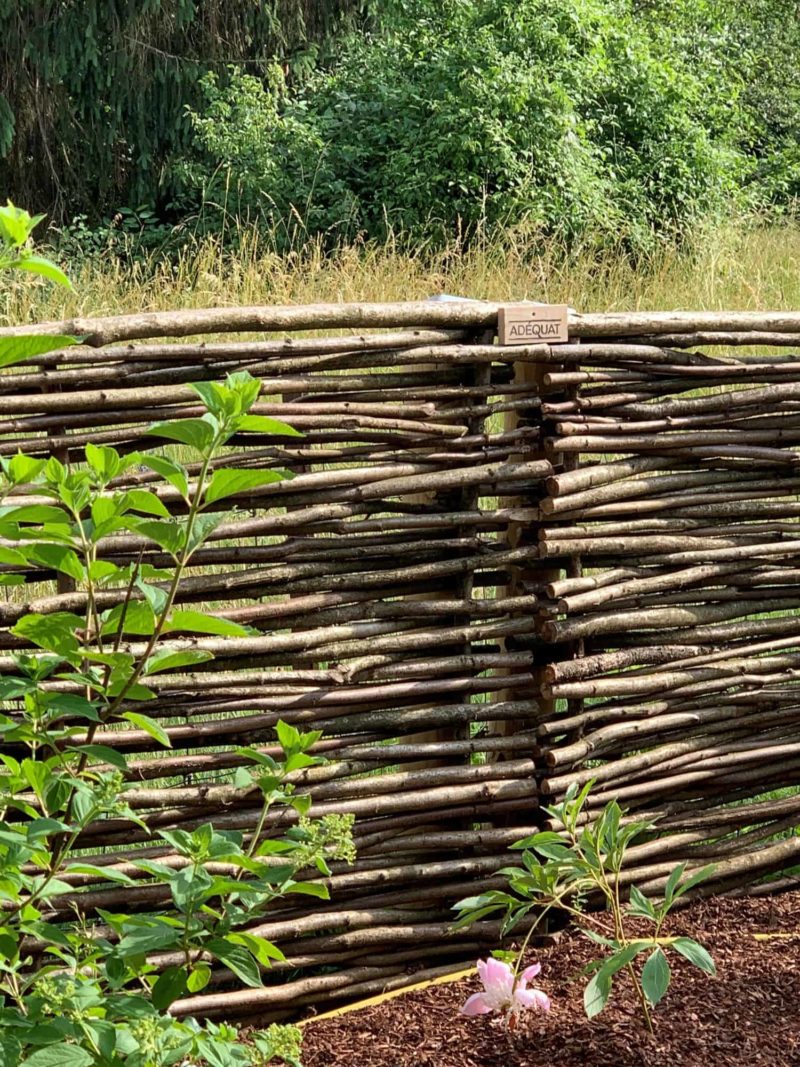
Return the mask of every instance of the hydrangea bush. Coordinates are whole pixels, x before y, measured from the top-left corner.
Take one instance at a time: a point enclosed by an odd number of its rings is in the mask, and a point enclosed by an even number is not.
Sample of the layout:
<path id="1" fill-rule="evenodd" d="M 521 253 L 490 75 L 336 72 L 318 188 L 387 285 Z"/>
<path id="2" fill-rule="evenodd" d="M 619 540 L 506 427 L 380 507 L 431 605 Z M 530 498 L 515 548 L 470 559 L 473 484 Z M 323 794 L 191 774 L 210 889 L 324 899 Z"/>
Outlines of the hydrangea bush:
<path id="1" fill-rule="evenodd" d="M 175 1019 L 168 1011 L 174 1002 L 209 985 L 216 962 L 247 986 L 261 986 L 263 971 L 285 958 L 278 946 L 248 929 L 258 915 L 289 894 L 328 899 L 326 886 L 303 872 L 330 875 L 329 859 L 354 860 L 350 816 L 309 817 L 310 797 L 295 790 L 292 774 L 322 761 L 310 751 L 322 735 L 277 723 L 278 757 L 255 747 L 242 748 L 233 789 L 261 798 L 261 814 L 249 835 L 204 825 L 151 832 L 131 802 L 132 775 L 124 752 L 108 743 L 109 726 L 132 726 L 167 748 L 171 738 L 161 719 L 144 711 L 157 697 L 154 685 L 165 671 L 186 670 L 213 657 L 174 638 L 175 633 L 245 636 L 252 631 L 218 615 L 177 607 L 182 580 L 197 550 L 227 516 L 226 498 L 287 476 L 280 471 L 227 468 L 222 457 L 227 442 L 239 431 L 292 436 L 296 431 L 278 420 L 250 414 L 262 384 L 247 373 L 233 373 L 223 382 L 192 385 L 206 412 L 201 417 L 155 423 L 148 431 L 160 440 L 186 445 L 196 462 L 191 468 L 160 450 L 121 454 L 112 448 L 88 444 L 78 464 L 24 455 L 0 458 L 0 585 L 21 587 L 31 566 L 70 578 L 69 610 L 25 613 L 10 631 L 28 647 L 12 651 L 0 680 L 0 1059 L 1 1067 L 160 1067 L 202 1061 L 214 1067 L 260 1067 L 276 1057 L 299 1065 L 299 1031 L 274 1026 L 243 1044 L 234 1026 Z M 113 865 L 94 865 L 85 856 L 86 845 L 106 818 L 126 819 L 177 860 L 134 859 L 138 879 Z M 21 268 L 65 284 L 59 269 L 29 252 L 28 239 L 36 220 L 10 205 L 0 211 L 0 267 Z M 139 885 L 144 880 L 164 887 L 165 904 L 132 913 L 97 910 L 98 923 L 84 907 L 74 885 L 88 880 L 102 887 Z M 162 569 L 142 561 L 118 565 L 105 557 L 104 539 L 123 533 L 155 544 L 171 561 Z M 14 337 L 0 354 L 6 365 L 70 342 L 68 338 Z M 134 465 L 156 475 L 146 488 L 127 488 L 120 478 Z M 172 516 L 157 490 L 164 484 L 178 495 L 185 514 Z M 160 969 L 151 956 L 166 952 L 174 962 Z M 276 837 L 271 832 L 278 811 L 287 830 Z M 67 903 L 75 910 L 75 921 L 61 922 Z"/>

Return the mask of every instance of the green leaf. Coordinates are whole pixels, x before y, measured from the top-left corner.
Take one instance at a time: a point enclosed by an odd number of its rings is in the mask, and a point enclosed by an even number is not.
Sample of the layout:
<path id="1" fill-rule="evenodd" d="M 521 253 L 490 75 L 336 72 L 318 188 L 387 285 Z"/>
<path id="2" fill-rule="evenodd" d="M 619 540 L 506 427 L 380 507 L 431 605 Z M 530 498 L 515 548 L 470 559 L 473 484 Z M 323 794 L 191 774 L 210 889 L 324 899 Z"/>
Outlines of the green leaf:
<path id="1" fill-rule="evenodd" d="M 25 678 L 10 677 L 8 678 L 0 678 L 0 700 L 13 699 L 23 695 L 34 687 L 30 680 Z"/>
<path id="2" fill-rule="evenodd" d="M 211 970 L 206 964 L 195 964 L 187 980 L 187 990 L 192 993 L 198 992 L 204 988 L 210 980 L 211 976 Z"/>
<path id="3" fill-rule="evenodd" d="M 185 536 L 183 526 L 174 520 L 140 519 L 132 518 L 127 520 L 132 529 L 136 532 L 154 542 L 167 552 L 175 557 L 184 547 Z"/>
<path id="4" fill-rule="evenodd" d="M 637 887 L 632 885 L 630 891 L 630 914 L 642 916 L 655 920 L 656 918 L 656 912 L 653 904 Z"/>
<path id="5" fill-rule="evenodd" d="M 584 1005 L 588 1019 L 592 1018 L 604 1008 L 610 994 L 613 976 L 620 970 L 631 962 L 636 955 L 650 947 L 652 942 L 635 942 L 617 950 L 602 963 L 587 986 L 584 995 Z"/>
<path id="6" fill-rule="evenodd" d="M 184 968 L 177 966 L 169 966 L 158 978 L 152 989 L 152 1000 L 155 1007 L 160 1011 L 165 1011 L 172 1003 L 183 995 L 187 988 L 188 977 Z"/>
<path id="7" fill-rule="evenodd" d="M 287 774 L 293 771 L 306 768 L 317 765 L 321 762 L 319 758 L 310 756 L 303 752 L 298 752 L 290 755 L 285 761 L 284 770 Z"/>
<path id="8" fill-rule="evenodd" d="M 73 337 L 61 335 L 48 336 L 38 335 L 22 335 L 13 337 L 0 338 L 0 368 L 12 365 L 42 354 L 79 344 L 79 340 Z"/>
<path id="9" fill-rule="evenodd" d="M 141 996 L 126 994 L 108 996 L 106 1003 L 108 1014 L 126 1022 L 133 1019 L 151 1018 L 157 1014 L 154 1007 L 149 999 Z M 124 1029 L 120 1028 L 120 1033 L 124 1033 Z"/>
<path id="10" fill-rule="evenodd" d="M 130 711 L 124 713 L 122 717 L 145 732 L 166 747 L 172 747 L 169 737 L 161 725 L 150 717 L 140 713 Z"/>
<path id="11" fill-rule="evenodd" d="M 576 858 L 573 850 L 561 841 L 559 842 L 547 842 L 538 844 L 534 846 L 534 850 L 541 856 L 547 859 L 559 862 L 565 862 L 569 863 L 574 862 Z"/>
<path id="12" fill-rule="evenodd" d="M 84 655 L 87 660 L 112 667 L 115 673 L 120 672 L 132 672 L 135 660 L 131 653 L 120 651 L 107 653 L 85 650 Z M 74 674 L 66 674 L 58 676 L 76 681 L 82 684 L 93 684 L 91 678 Z"/>
<path id="13" fill-rule="evenodd" d="M 607 937 L 606 937 L 591 929 L 581 927 L 581 933 L 592 941 L 605 947 L 617 947 L 618 943 Z"/>
<path id="14" fill-rule="evenodd" d="M 166 518 L 170 518 L 170 513 L 167 507 L 155 493 L 144 489 L 131 489 L 126 492 L 124 498 L 126 507 L 130 510 Z"/>
<path id="15" fill-rule="evenodd" d="M 85 445 L 85 456 L 90 467 L 100 478 L 104 485 L 118 475 L 123 466 L 123 462 L 118 452 L 113 448 L 106 446 L 96 446 L 90 442 Z"/>
<path id="16" fill-rule="evenodd" d="M 21 764 L 21 772 L 23 777 L 40 800 L 43 798 L 44 789 L 51 776 L 50 772 L 45 764 L 29 759 L 24 759 Z"/>
<path id="17" fill-rule="evenodd" d="M 699 969 L 712 976 L 716 974 L 716 968 L 713 960 L 707 950 L 691 938 L 685 937 L 678 937 L 670 945 Z"/>
<path id="18" fill-rule="evenodd" d="M 716 872 L 716 865 L 711 864 L 695 872 L 688 878 L 679 885 L 674 894 L 676 898 L 680 897 L 694 887 L 710 878 Z"/>
<path id="19" fill-rule="evenodd" d="M 83 1048 L 76 1045 L 63 1041 L 42 1047 L 24 1060 L 25 1067 L 89 1067 L 94 1061 L 93 1055 Z"/>
<path id="20" fill-rule="evenodd" d="M 312 799 L 310 795 L 306 794 L 297 794 L 287 798 L 287 803 L 296 811 L 301 815 L 307 815 L 310 810 L 312 803 Z M 263 792 L 266 792 L 263 779 L 259 778 L 258 780 Z"/>
<path id="21" fill-rule="evenodd" d="M 25 254 L 11 263 L 9 266 L 16 269 L 35 274 L 66 288 L 72 289 L 72 286 L 66 274 L 56 265 L 46 258 L 30 254 Z"/>
<path id="22" fill-rule="evenodd" d="M 653 1005 L 658 1004 L 665 994 L 668 988 L 670 980 L 670 970 L 668 962 L 661 948 L 657 948 L 647 959 L 642 970 L 641 982 L 643 991 L 649 1002 Z"/>
<path id="23" fill-rule="evenodd" d="M 42 544 L 26 546 L 25 552 L 30 561 L 47 567 L 81 581 L 85 578 L 85 569 L 83 564 L 75 551 L 70 548 L 60 545 Z"/>
<path id="24" fill-rule="evenodd" d="M 110 867 L 106 867 L 77 862 L 79 863 L 69 864 L 65 869 L 68 873 L 85 874 L 103 880 L 125 885 L 136 885 L 135 881 L 127 875 Z"/>
<path id="25" fill-rule="evenodd" d="M 119 633 L 121 626 L 123 633 L 150 636 L 154 633 L 156 623 L 153 609 L 147 601 L 131 600 L 126 603 L 120 604 L 102 614 L 101 632 L 103 636 Z"/>
<path id="26" fill-rule="evenodd" d="M 106 1020 L 93 1018 L 91 1022 L 86 1024 L 89 1032 L 93 1037 L 101 1056 L 105 1062 L 112 1061 L 117 1044 L 118 1026 Z"/>
<path id="27" fill-rule="evenodd" d="M 59 612 L 48 615 L 30 614 L 20 619 L 11 631 L 16 636 L 22 637 L 39 647 L 63 656 L 67 660 L 77 665 L 80 660 L 79 651 L 79 643 L 75 635 L 75 630 L 83 627 L 85 621 L 73 613 Z"/>
<path id="28" fill-rule="evenodd" d="M 227 940 L 234 944 L 240 944 L 247 948 L 250 952 L 263 966 L 268 967 L 272 961 L 285 961 L 286 957 L 282 951 L 269 940 L 261 936 L 245 932 L 235 932 L 228 935 Z"/>
<path id="29" fill-rule="evenodd" d="M 236 420 L 237 431 L 254 432 L 279 436 L 303 436 L 305 435 L 282 421 L 267 416 L 251 415 L 245 415 Z"/>
<path id="30" fill-rule="evenodd" d="M 248 986 L 255 988 L 262 986 L 261 975 L 257 964 L 250 952 L 242 946 L 231 942 L 227 939 L 212 939 L 205 943 L 204 948 L 227 967 Z"/>
<path id="31" fill-rule="evenodd" d="M 68 1020 L 64 1019 L 59 1019 L 51 1023 L 39 1024 L 26 1032 L 25 1036 L 28 1042 L 33 1045 L 42 1046 L 50 1045 L 56 1042 L 63 1041 L 65 1037 L 65 1030 L 70 1030 L 70 1024 Z"/>
<path id="32" fill-rule="evenodd" d="M 212 653 L 199 650 L 176 650 L 165 647 L 158 650 L 144 663 L 144 674 L 148 675 L 176 668 L 208 661 L 214 658 Z"/>
<path id="33" fill-rule="evenodd" d="M 215 471 L 205 491 L 205 503 L 209 504 L 221 499 L 243 493 L 260 486 L 284 480 L 285 476 L 281 472 L 269 470 L 243 470 L 222 468 Z"/>
<path id="34" fill-rule="evenodd" d="M 223 387 L 235 396 L 240 404 L 239 410 L 248 411 L 260 394 L 262 386 L 262 381 L 254 377 L 246 370 L 239 370 L 227 374 Z"/>
<path id="35" fill-rule="evenodd" d="M 40 698 L 48 710 L 59 714 L 83 718 L 96 723 L 99 719 L 98 708 L 96 704 L 81 695 L 72 693 L 44 692 Z"/>
<path id="36" fill-rule="evenodd" d="M 676 866 L 671 872 L 665 885 L 664 898 L 668 904 L 672 902 L 676 888 L 686 869 L 687 863 L 684 861 Z"/>
<path id="37" fill-rule="evenodd" d="M 193 382 L 188 385 L 201 399 L 208 410 L 221 419 L 227 414 L 235 413 L 236 398 L 225 386 L 215 382 Z"/>
<path id="38" fill-rule="evenodd" d="M 599 969 L 593 976 L 587 985 L 584 992 L 584 1007 L 587 1018 L 592 1019 L 602 1011 L 606 1005 L 611 991 L 611 976 Z"/>
<path id="39" fill-rule="evenodd" d="M 102 582 L 114 579 L 122 580 L 128 573 L 128 569 L 120 567 L 108 561 L 102 560 L 96 560 L 90 565 L 89 574 L 93 581 L 98 582 Z"/>
<path id="40" fill-rule="evenodd" d="M 38 504 L 31 504 L 15 507 L 8 507 L 0 508 L 0 518 L 12 520 L 16 523 L 40 523 L 57 525 L 69 528 L 69 517 L 63 509 L 52 505 Z"/>
<path id="41" fill-rule="evenodd" d="M 279 765 L 268 753 L 262 752 L 257 749 L 250 747 L 240 747 L 235 750 L 236 754 L 241 756 L 269 769 L 276 773 L 279 769 Z"/>
<path id="42" fill-rule="evenodd" d="M 301 736 L 298 729 L 282 720 L 278 720 L 275 727 L 278 741 L 286 754 L 300 748 Z"/>
<path id="43" fill-rule="evenodd" d="M 38 478 L 45 466 L 47 461 L 28 456 L 21 452 L 8 459 L 4 457 L 0 460 L 0 465 L 6 473 L 12 484 L 17 485 L 33 482 Z M 2 351 L 2 341 L 0 341 L 0 351 Z"/>
<path id="44" fill-rule="evenodd" d="M 211 513 L 201 513 L 195 516 L 187 542 L 188 551 L 193 552 L 208 539 L 212 532 L 225 521 L 227 514 L 223 511 Z"/>
<path id="45" fill-rule="evenodd" d="M 130 925 L 125 926 L 125 934 L 121 939 L 118 946 L 118 952 L 124 958 L 162 950 L 171 947 L 180 941 L 182 933 L 180 925 L 175 926 L 166 923 L 162 920 L 155 920 L 146 924 L 136 926 Z"/>
<path id="46" fill-rule="evenodd" d="M 188 832 L 182 829 L 178 829 L 174 831 L 158 831 L 158 835 L 164 840 L 171 844 L 179 854 L 189 856 L 193 847 L 192 835 Z"/>
<path id="47" fill-rule="evenodd" d="M 154 613 L 159 616 L 163 613 L 167 603 L 168 597 L 167 591 L 158 586 L 154 586 L 146 583 L 141 578 L 137 578 L 135 584 L 150 605 Z"/>
<path id="48" fill-rule="evenodd" d="M 35 228 L 46 216 L 42 215 L 32 216 L 25 210 L 16 206 L 9 198 L 4 206 L 0 206 L 0 237 L 4 243 L 13 248 L 24 247 Z"/>
<path id="49" fill-rule="evenodd" d="M 95 496 L 90 505 L 91 516 L 94 528 L 91 532 L 92 540 L 96 542 L 100 538 L 109 535 L 126 526 L 123 517 L 122 497 L 115 494 L 114 496 Z"/>
<path id="50" fill-rule="evenodd" d="M 163 629 L 164 633 L 180 631 L 214 635 L 238 637 L 251 635 L 253 631 L 239 624 L 215 615 L 210 615 L 192 610 L 181 610 L 173 611 Z"/>
<path id="51" fill-rule="evenodd" d="M 204 453 L 208 451 L 213 443 L 217 432 L 213 424 L 207 417 L 156 422 L 147 428 L 146 433 L 156 436 L 162 437 L 191 446 Z"/>
<path id="52" fill-rule="evenodd" d="M 74 746 L 71 750 L 88 755 L 93 759 L 113 766 L 123 771 L 127 771 L 127 761 L 124 755 L 115 749 L 105 745 L 99 744 L 87 744 Z"/>
<path id="53" fill-rule="evenodd" d="M 0 547 L 0 564 L 16 566 L 25 566 L 28 562 L 27 556 L 18 550 L 4 547 Z"/>
<path id="54" fill-rule="evenodd" d="M 32 936 L 45 943 L 57 945 L 68 949 L 72 947 L 72 942 L 64 930 L 55 925 L 40 921 L 21 922 L 20 928 L 21 932 Z"/>
<path id="55" fill-rule="evenodd" d="M 329 891 L 326 886 L 319 883 L 303 882 L 291 882 L 287 887 L 287 892 L 310 896 L 319 899 L 326 900 L 330 899 Z"/>
<path id="56" fill-rule="evenodd" d="M 166 479 L 185 499 L 188 495 L 188 478 L 185 468 L 173 460 L 166 457 L 157 456 L 146 453 L 138 453 L 129 454 L 127 458 L 129 462 L 133 462 L 148 467 Z"/>
<path id="57" fill-rule="evenodd" d="M 516 850 L 536 848 L 537 845 L 554 843 L 559 844 L 564 844 L 564 838 L 558 833 L 554 831 L 543 831 L 511 844 L 511 848 Z"/>
<path id="58" fill-rule="evenodd" d="M 235 770 L 233 780 L 233 785 L 238 789 L 249 789 L 253 786 L 254 782 L 252 774 L 244 768 L 240 767 Z"/>
<path id="59" fill-rule="evenodd" d="M 203 867 L 188 866 L 170 875 L 169 881 L 173 899 L 177 908 L 183 912 L 191 912 L 195 910 L 201 900 L 208 898 L 212 883 L 212 878 Z"/>

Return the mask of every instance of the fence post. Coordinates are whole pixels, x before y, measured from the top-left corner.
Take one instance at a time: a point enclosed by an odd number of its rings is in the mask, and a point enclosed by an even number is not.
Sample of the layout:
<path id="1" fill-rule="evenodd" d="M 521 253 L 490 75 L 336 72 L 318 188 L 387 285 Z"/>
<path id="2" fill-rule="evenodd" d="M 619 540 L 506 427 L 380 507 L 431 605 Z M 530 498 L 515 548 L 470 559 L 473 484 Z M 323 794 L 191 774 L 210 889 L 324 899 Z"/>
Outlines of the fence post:
<path id="1" fill-rule="evenodd" d="M 469 726 L 465 727 L 442 728 L 411 735 L 404 739 L 407 744 L 428 743 L 444 743 L 457 739 L 460 734 L 469 737 Z M 478 488 L 457 489 L 451 497 L 450 504 L 457 511 L 473 510 L 478 506 Z M 491 374 L 491 363 L 465 365 L 463 385 L 483 385 Z M 449 591 L 458 599 L 468 599 L 472 596 L 474 576 L 469 573 L 451 583 Z M 466 418 L 466 432 L 471 436 L 485 432 L 486 415 L 479 414 Z M 414 502 L 434 505 L 444 502 L 443 493 L 416 494 L 408 499 Z M 449 765 L 447 760 L 432 759 L 408 764 L 406 770 L 420 770 Z M 496 331 L 492 328 L 479 332 L 469 343 L 492 345 Z M 475 397 L 462 401 L 457 400 L 453 402 L 456 407 L 462 403 L 478 407 L 487 402 L 488 398 Z M 454 654 L 468 654 L 471 646 L 468 640 L 453 648 Z M 412 599 L 435 599 L 441 596 L 444 590 L 431 593 L 416 594 Z M 437 369 L 437 364 L 423 364 L 419 370 L 432 371 Z M 454 533 L 460 538 L 469 528 L 459 527 Z M 457 624 L 459 620 L 453 617 L 453 623 Z M 452 699 L 458 703 L 458 696 Z"/>

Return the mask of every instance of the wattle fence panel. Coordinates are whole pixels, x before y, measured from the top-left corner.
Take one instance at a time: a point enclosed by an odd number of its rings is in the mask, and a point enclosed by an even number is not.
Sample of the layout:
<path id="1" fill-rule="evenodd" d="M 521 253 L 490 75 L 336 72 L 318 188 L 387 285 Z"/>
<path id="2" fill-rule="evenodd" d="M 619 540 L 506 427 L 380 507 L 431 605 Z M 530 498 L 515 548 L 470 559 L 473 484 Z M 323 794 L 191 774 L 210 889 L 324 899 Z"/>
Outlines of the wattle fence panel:
<path id="1" fill-rule="evenodd" d="M 133 728 L 94 736 L 129 753 L 133 805 L 150 828 L 215 826 L 253 831 L 259 801 L 231 784 L 242 744 L 271 749 L 278 719 L 324 732 L 325 765 L 296 775 L 313 797 L 312 813 L 349 812 L 356 816 L 357 861 L 333 870 L 330 901 L 284 905 L 253 923 L 288 955 L 259 990 L 242 990 L 228 971 L 216 971 L 208 991 L 174 1005 L 177 1012 L 266 1019 L 326 999 L 349 999 L 443 972 L 499 941 L 496 922 L 453 932 L 450 907 L 459 897 L 502 884 L 512 842 L 550 822 L 542 808 L 574 782 L 595 781 L 592 806 L 612 798 L 656 820 L 659 832 L 632 850 L 629 876 L 654 893 L 677 861 L 718 864 L 711 890 L 752 886 L 800 864 L 800 582 L 800 354 L 800 314 L 571 315 L 569 344 L 503 347 L 495 342 L 498 306 L 482 302 L 409 304 L 225 309 L 80 320 L 15 331 L 81 335 L 84 345 L 39 357 L 0 376 L 0 454 L 55 455 L 79 464 L 87 441 L 128 452 L 159 443 L 143 432 L 153 420 L 202 414 L 189 384 L 244 369 L 264 380 L 255 413 L 279 416 L 305 434 L 291 440 L 241 433 L 224 463 L 289 468 L 296 477 L 246 493 L 196 556 L 178 599 L 256 628 L 252 636 L 170 638 L 216 656 L 188 673 L 163 674 L 148 710 L 170 734 L 171 750 Z M 108 819 L 84 845 L 88 862 L 112 865 L 141 881 L 135 888 L 92 888 L 90 876 L 76 874 L 52 917 L 158 905 L 166 893 L 129 862 L 136 856 L 177 860 L 130 822 Z M 42 567 L 0 604 L 0 673 L 11 669 L 10 650 L 24 646 L 8 630 L 22 614 L 79 607 L 82 595 Z M 116 562 L 167 563 L 154 544 L 128 536 L 108 538 L 103 555 Z M 147 485 L 154 475 L 133 469 L 118 484 Z M 124 594 L 109 590 L 105 608 Z"/>

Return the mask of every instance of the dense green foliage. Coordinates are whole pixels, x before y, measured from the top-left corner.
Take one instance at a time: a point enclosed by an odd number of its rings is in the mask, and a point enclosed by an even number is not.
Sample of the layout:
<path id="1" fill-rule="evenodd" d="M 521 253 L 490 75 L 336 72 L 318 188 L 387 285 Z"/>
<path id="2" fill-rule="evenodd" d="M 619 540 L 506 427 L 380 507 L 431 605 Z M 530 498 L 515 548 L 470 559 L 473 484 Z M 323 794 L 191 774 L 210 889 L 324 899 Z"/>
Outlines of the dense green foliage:
<path id="1" fill-rule="evenodd" d="M 420 0 L 374 39 L 354 38 L 331 72 L 318 75 L 292 95 L 240 72 L 223 90 L 213 77 L 206 80 L 207 108 L 194 122 L 205 156 L 191 173 L 212 199 L 266 215 L 274 223 L 291 217 L 293 208 L 307 227 L 381 236 L 387 228 L 413 234 L 519 222 L 570 236 L 584 232 L 668 226 L 715 206 L 731 185 L 728 152 L 709 135 L 701 120 L 703 82 L 658 53 L 643 23 L 632 18 L 623 3 L 608 4 L 599 0 L 498 0 L 433 4 Z"/>
<path id="2" fill-rule="evenodd" d="M 195 231 L 220 233 L 222 216 L 258 222 L 283 248 L 322 233 L 328 242 L 401 233 L 416 244 L 506 228 L 646 247 L 658 233 L 670 236 L 717 212 L 785 209 L 800 192 L 800 77 L 795 60 L 800 40 L 797 0 L 344 0 L 322 6 L 299 0 L 237 2 L 54 0 L 36 6 L 0 2 L 0 185 L 53 211 L 84 247 L 101 246 L 97 224 L 124 236 L 147 235 L 151 245 L 169 238 L 169 222 L 189 219 Z"/>
<path id="3" fill-rule="evenodd" d="M 51 215 L 63 219 L 87 212 L 94 223 L 101 215 L 125 205 L 166 204 L 176 193 L 171 164 L 174 154 L 186 148 L 191 133 L 184 106 L 198 102 L 197 83 L 204 72 L 235 61 L 258 75 L 274 55 L 300 71 L 317 59 L 317 42 L 326 40 L 361 9 L 361 0 L 335 0 L 321 5 L 305 0 L 67 0 L 40 0 L 36 3 L 0 0 L 0 188 L 14 199 L 47 207 Z"/>

